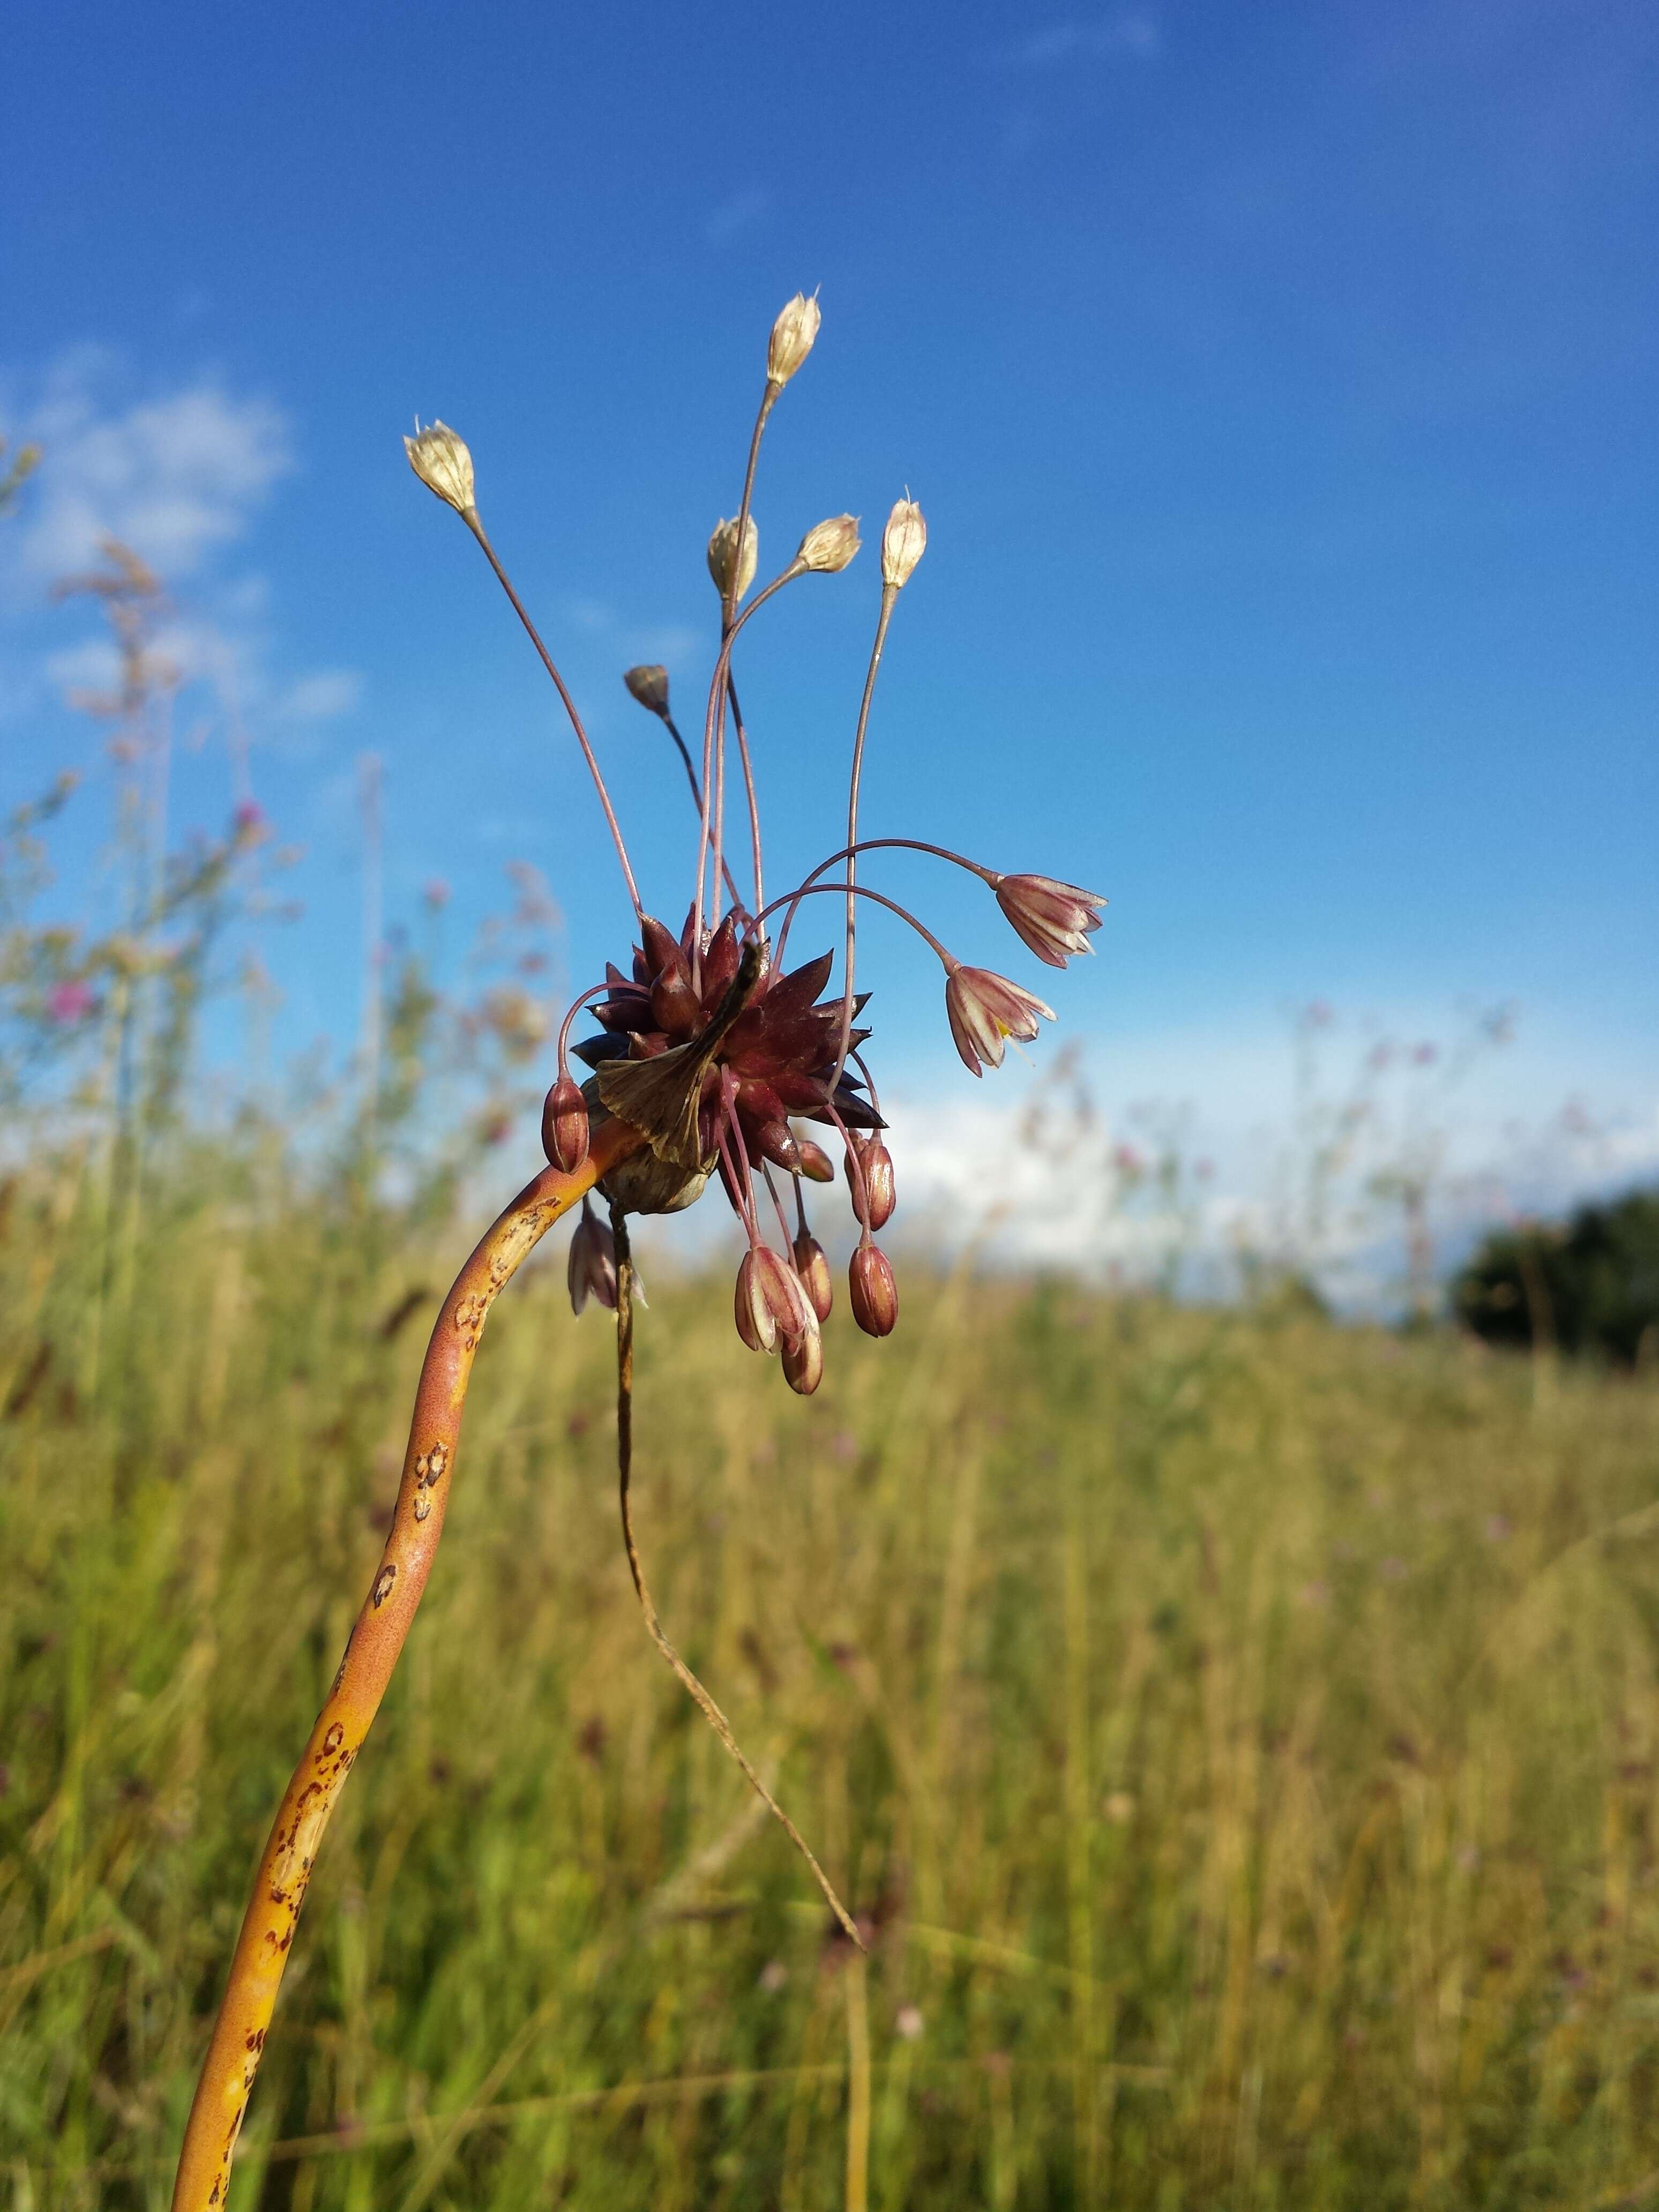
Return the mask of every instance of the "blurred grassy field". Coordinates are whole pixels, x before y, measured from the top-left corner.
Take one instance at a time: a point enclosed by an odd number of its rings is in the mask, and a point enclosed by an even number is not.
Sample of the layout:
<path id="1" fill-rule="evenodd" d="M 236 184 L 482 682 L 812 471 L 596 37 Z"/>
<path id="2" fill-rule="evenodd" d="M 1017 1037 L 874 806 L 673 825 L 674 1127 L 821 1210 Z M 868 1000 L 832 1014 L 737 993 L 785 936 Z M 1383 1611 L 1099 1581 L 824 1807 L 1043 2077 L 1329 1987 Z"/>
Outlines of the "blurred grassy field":
<path id="1" fill-rule="evenodd" d="M 804 1404 L 734 1339 L 727 1284 L 654 1280 L 640 1344 L 640 1534 L 665 1620 L 873 1933 L 867 1966 L 832 1940 L 816 1892 L 645 1639 L 616 1534 L 608 1322 L 569 1316 L 560 1237 L 497 1308 L 478 1364 L 447 1540 L 410 1648 L 326 1840 L 237 2165 L 236 2207 L 448 2208 L 1573 2206 L 1659 2203 L 1658 1391 L 1285 1315 L 1224 1315 L 907 1274 L 899 1334 L 875 1347 L 836 1313 L 823 1391 Z M 159 2206 L 254 1857 L 378 1553 L 428 1316 L 465 1236 L 267 1199 L 202 1177 L 189 1208 L 153 1202 L 141 1237 L 108 1274 L 71 1182 L 14 1187 L 0 1243 L 0 2180 L 13 2208 Z"/>

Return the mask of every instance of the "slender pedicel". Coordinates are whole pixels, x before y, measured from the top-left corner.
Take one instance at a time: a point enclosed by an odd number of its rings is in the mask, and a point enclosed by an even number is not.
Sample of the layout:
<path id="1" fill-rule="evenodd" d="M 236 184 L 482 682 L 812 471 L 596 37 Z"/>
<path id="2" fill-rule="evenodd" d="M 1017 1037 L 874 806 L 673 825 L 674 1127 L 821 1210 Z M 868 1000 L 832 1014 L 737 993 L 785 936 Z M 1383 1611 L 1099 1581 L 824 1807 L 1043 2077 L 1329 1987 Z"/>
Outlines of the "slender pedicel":
<path id="1" fill-rule="evenodd" d="M 840 1926 L 861 1952 L 865 1948 L 860 1935 L 812 1851 L 741 1749 L 723 1712 L 665 1636 L 644 1576 L 633 1527 L 631 1507 L 633 1330 L 634 1269 L 624 1215 L 619 1208 L 612 1212 L 612 1231 L 617 1251 L 618 1379 L 617 1419 L 619 1511 L 630 1573 L 649 1636 L 766 1807 L 776 1819 L 809 1867 Z"/>
<path id="2" fill-rule="evenodd" d="M 556 666 L 491 544 L 475 507 L 463 516 L 479 544 L 558 692 L 580 747 L 607 821 L 636 915 L 642 912 L 642 905 L 617 818 L 596 757 L 576 707 Z"/>
<path id="3" fill-rule="evenodd" d="M 884 581 L 878 624 L 860 708 L 850 772 L 847 836 L 846 902 L 842 1028 L 837 1079 L 850 1045 L 854 988 L 856 932 L 855 899 L 857 820 L 863 754 L 871 707 L 887 632 L 899 590 L 897 585 Z"/>

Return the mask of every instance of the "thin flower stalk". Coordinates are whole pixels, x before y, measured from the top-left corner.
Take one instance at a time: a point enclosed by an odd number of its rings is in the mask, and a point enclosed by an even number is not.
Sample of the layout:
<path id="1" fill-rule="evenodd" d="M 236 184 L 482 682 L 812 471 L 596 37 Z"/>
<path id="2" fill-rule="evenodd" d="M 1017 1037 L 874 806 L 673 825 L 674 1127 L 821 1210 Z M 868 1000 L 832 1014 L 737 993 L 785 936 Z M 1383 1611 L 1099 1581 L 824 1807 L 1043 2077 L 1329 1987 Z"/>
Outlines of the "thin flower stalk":
<path id="1" fill-rule="evenodd" d="M 842 1929 L 861 1953 L 866 1948 L 857 1927 L 808 1844 L 738 1745 L 725 1714 L 665 1634 L 644 1574 L 633 1523 L 630 1493 L 633 1451 L 634 1271 L 625 1217 L 618 1211 L 611 1216 L 617 1262 L 617 1439 L 619 1508 L 625 1551 L 636 1595 L 652 1641 L 708 1722 L 721 1743 L 805 1862 Z"/>

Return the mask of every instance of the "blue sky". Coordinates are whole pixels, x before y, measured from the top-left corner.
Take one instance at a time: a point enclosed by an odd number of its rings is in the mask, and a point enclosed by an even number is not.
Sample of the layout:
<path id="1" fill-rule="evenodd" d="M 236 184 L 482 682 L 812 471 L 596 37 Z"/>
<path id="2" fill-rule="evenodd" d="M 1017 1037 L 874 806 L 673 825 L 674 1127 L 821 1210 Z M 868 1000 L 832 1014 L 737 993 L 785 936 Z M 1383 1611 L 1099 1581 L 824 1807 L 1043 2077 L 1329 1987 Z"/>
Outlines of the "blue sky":
<path id="1" fill-rule="evenodd" d="M 712 659 L 707 531 L 735 505 L 769 323 L 792 290 L 822 287 L 823 337 L 774 418 L 756 504 L 767 557 L 842 507 L 874 527 L 907 484 L 927 511 L 931 550 L 901 608 L 873 724 L 866 822 L 1097 884 L 1113 899 L 1097 960 L 1052 981 L 1109 1098 L 1185 1094 L 1242 1134 L 1290 1005 L 1316 995 L 1405 1030 L 1451 1024 L 1458 1004 L 1516 1000 L 1522 1025 L 1491 1108 L 1540 1121 L 1575 1091 L 1659 1146 L 1659 777 L 1653 731 L 1659 696 L 1659 15 L 1644 4 L 1458 0 L 1419 5 L 861 6 L 738 17 L 662 7 L 294 6 L 282 12 L 13 0 L 0 161 L 0 428 L 42 430 L 48 461 L 0 569 L 0 797 L 96 747 L 57 703 L 88 629 L 42 588 L 94 519 L 151 536 L 201 668 L 234 685 L 258 798 L 306 848 L 306 915 L 279 957 L 293 1042 L 356 1018 L 355 759 L 385 758 L 389 912 L 410 915 L 427 878 L 450 881 L 460 923 L 501 901 L 503 863 L 533 860 L 564 908 L 578 982 L 624 937 L 628 910 L 553 699 L 465 533 L 408 476 L 398 440 L 418 409 L 468 437 L 490 531 L 591 714 L 651 904 L 683 911 L 690 871 L 678 774 L 617 678 L 630 659 L 665 658 L 689 706 Z M 844 577 L 797 586 L 752 629 L 742 672 L 779 873 L 830 850 L 878 579 L 870 550 Z M 885 1066 L 921 1100 L 953 1066 L 928 956 L 870 925 Z M 908 866 L 892 874 L 958 950 L 1039 983 L 971 885 Z M 227 764 L 213 744 L 180 764 L 176 819 L 222 811 Z"/>

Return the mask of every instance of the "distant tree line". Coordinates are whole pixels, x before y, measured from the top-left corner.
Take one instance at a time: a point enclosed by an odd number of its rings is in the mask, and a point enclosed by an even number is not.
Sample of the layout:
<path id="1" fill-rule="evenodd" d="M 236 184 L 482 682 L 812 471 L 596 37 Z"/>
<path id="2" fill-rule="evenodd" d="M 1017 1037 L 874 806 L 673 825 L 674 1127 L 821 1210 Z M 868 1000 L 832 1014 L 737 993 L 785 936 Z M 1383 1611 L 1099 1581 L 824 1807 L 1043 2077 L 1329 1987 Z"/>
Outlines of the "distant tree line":
<path id="1" fill-rule="evenodd" d="M 1614 1201 L 1582 1205 L 1565 1224 L 1528 1224 L 1491 1233 L 1456 1279 L 1453 1293 L 1455 1313 L 1465 1326 L 1489 1343 L 1526 1348 L 1556 1348 L 1569 1353 L 1596 1353 L 1626 1365 L 1659 1357 L 1659 1188 L 1632 1192 Z"/>

